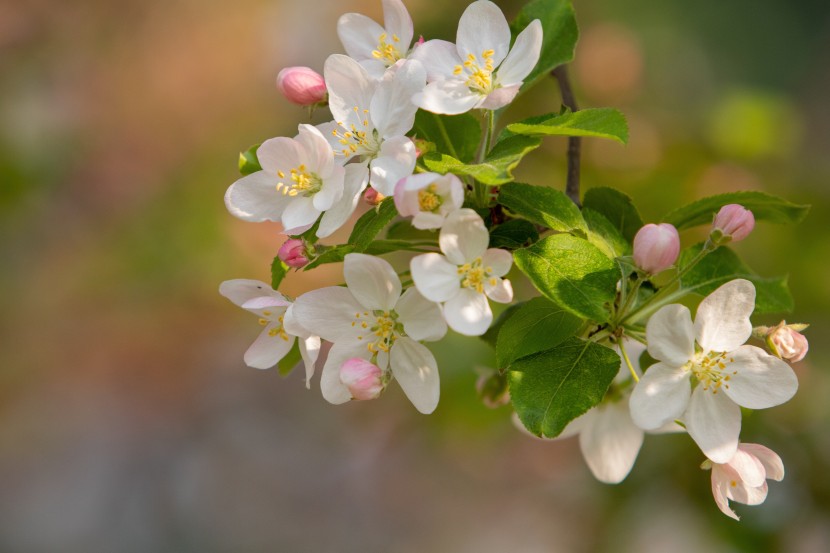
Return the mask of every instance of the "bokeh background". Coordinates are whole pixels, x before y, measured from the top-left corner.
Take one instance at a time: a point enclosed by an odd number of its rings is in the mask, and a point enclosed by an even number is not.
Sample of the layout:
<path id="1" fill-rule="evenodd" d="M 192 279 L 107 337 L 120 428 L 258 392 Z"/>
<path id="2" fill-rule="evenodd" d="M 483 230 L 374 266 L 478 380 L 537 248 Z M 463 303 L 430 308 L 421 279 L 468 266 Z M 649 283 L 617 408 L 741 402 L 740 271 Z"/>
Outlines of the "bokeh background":
<path id="1" fill-rule="evenodd" d="M 297 375 L 245 368 L 241 356 L 260 329 L 255 320 L 216 293 L 222 279 L 267 278 L 270 260 L 280 246 L 279 226 L 236 221 L 223 209 L 222 194 L 236 177 L 236 152 L 272 136 L 292 135 L 307 114 L 277 96 L 275 74 L 286 64 L 321 68 L 327 54 L 342 51 L 335 33 L 337 17 L 350 10 L 381 18 L 379 0 L 119 0 L 0 0 L 0 552 L 78 552 L 495 552 L 830 551 L 830 372 L 830 265 L 830 107 L 830 8 L 824 0 L 579 1 L 576 6 L 582 34 L 572 72 L 581 105 L 619 107 L 630 117 L 630 145 L 585 141 L 584 186 L 616 185 L 634 196 L 648 222 L 690 199 L 724 191 L 759 188 L 814 207 L 806 223 L 793 228 L 764 225 L 736 249 L 762 275 L 789 273 L 797 308 L 792 320 L 810 322 L 811 355 L 796 367 L 802 388 L 790 404 L 746 417 L 743 438 L 765 443 L 780 453 L 789 472 L 761 507 L 737 507 L 742 523 L 730 521 L 715 508 L 700 454 L 685 436 L 648 437 L 631 477 L 618 487 L 596 483 L 584 466 L 575 441 L 537 442 L 515 432 L 507 409 L 488 410 L 475 397 L 476 367 L 493 363 L 489 350 L 476 340 L 451 336 L 434 348 L 441 367 L 442 400 L 434 416 L 420 416 L 396 388 L 375 402 L 330 406 Z M 452 40 L 465 0 L 408 0 L 418 34 Z M 565 142 L 551 138 L 519 171 L 522 180 L 563 187 Z M 554 81 L 540 85 L 504 115 L 507 120 L 558 109 L 560 100 Z M 287 278 L 283 290 L 292 295 L 340 278 L 337 266 Z M 514 15 L 521 2 L 502 1 L 505 12 Z"/>

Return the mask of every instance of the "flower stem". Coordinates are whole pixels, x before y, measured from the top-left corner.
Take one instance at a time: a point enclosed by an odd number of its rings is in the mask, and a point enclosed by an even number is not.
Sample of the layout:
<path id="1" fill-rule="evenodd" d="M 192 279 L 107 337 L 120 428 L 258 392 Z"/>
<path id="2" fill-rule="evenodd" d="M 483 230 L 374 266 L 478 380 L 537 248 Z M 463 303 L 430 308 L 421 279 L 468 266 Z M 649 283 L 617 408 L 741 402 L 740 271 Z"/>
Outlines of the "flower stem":
<path id="1" fill-rule="evenodd" d="M 581 207 L 580 194 L 580 173 L 581 141 L 581 137 L 569 137 L 567 154 L 568 168 L 566 190 L 566 194 L 576 205 Z M 568 108 L 571 112 L 575 112 L 579 109 L 570 85 L 567 69 L 565 65 L 561 65 L 552 70 L 551 74 L 559 82 L 563 105 Z"/>
<path id="2" fill-rule="evenodd" d="M 624 342 L 623 340 L 619 340 L 617 344 L 618 345 L 623 358 L 635 382 L 639 382 L 639 377 L 631 362 L 631 361 L 625 349 Z"/>
<path id="3" fill-rule="evenodd" d="M 456 150 L 451 139 L 450 138 L 441 116 L 437 114 L 432 114 L 435 119 L 440 133 L 442 137 L 446 143 L 449 151 L 448 153 L 454 157 L 454 158 L 458 159 L 458 155 Z"/>
<path id="4" fill-rule="evenodd" d="M 493 110 L 485 110 L 484 129 L 484 135 L 478 153 L 477 160 L 478 164 L 483 162 L 490 150 L 495 127 L 495 114 Z M 489 205 L 488 190 L 488 186 L 475 180 L 474 184 L 475 204 L 481 208 L 487 208 Z"/>

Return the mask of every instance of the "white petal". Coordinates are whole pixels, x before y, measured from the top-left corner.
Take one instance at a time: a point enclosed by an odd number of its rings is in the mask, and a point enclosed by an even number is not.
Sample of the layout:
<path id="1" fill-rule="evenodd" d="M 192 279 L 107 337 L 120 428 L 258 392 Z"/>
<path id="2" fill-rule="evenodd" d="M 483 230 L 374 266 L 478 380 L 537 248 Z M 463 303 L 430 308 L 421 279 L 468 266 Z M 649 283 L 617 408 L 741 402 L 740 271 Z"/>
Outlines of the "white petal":
<path id="1" fill-rule="evenodd" d="M 765 501 L 768 491 L 768 487 L 765 481 L 761 486 L 753 488 L 739 483 L 737 486 L 728 488 L 727 496 L 731 499 L 740 503 L 748 505 L 759 505 Z"/>
<path id="2" fill-rule="evenodd" d="M 344 48 L 349 56 L 357 60 L 372 59 L 372 51 L 378 47 L 378 39 L 385 31 L 383 27 L 372 19 L 361 14 L 353 13 L 347 13 L 340 17 L 337 24 L 337 33 Z"/>
<path id="3" fill-rule="evenodd" d="M 485 97 L 481 98 L 479 102 L 475 107 L 482 109 L 497 110 L 511 103 L 517 95 L 520 89 L 520 84 L 511 86 L 498 88 Z"/>
<path id="4" fill-rule="evenodd" d="M 248 300 L 241 305 L 244 309 L 255 310 L 266 309 L 271 307 L 286 308 L 291 305 L 291 302 L 283 298 L 272 296 L 263 296 Z"/>
<path id="5" fill-rule="evenodd" d="M 449 261 L 457 265 L 462 265 L 484 255 L 489 242 L 489 234 L 480 216 L 472 209 L 464 208 L 450 214 L 445 221 L 439 236 L 439 244 L 442 251 L 447 257 Z"/>
<path id="6" fill-rule="evenodd" d="M 737 450 L 739 436 L 741 425 L 741 415 L 740 408 L 729 397 L 722 393 L 714 393 L 710 390 L 704 390 L 703 385 L 698 385 L 695 389 L 690 400 L 688 409 L 684 417 L 689 435 L 693 438 L 705 455 L 715 463 L 727 463 L 734 455 Z"/>
<path id="7" fill-rule="evenodd" d="M 367 309 L 388 311 L 394 309 L 402 290 L 400 279 L 390 264 L 381 258 L 369 255 L 356 253 L 350 253 L 345 256 L 344 263 L 344 277 L 350 291 L 357 301 Z"/>
<path id="8" fill-rule="evenodd" d="M 753 455 L 744 451 L 740 445 L 738 449 L 727 464 L 736 471 L 745 485 L 753 488 L 761 486 L 765 480 L 765 470 L 763 464 Z"/>
<path id="9" fill-rule="evenodd" d="M 729 506 L 727 495 L 728 488 L 733 480 L 737 483 L 737 473 L 727 465 L 717 465 L 712 468 L 711 483 L 713 496 L 718 507 L 724 514 L 735 520 L 739 520 L 738 516 Z"/>
<path id="10" fill-rule="evenodd" d="M 541 24 L 539 20 L 534 20 L 518 35 L 511 50 L 497 71 L 498 83 L 505 87 L 521 83 L 533 69 L 539 60 L 543 39 L 543 33 Z"/>
<path id="11" fill-rule="evenodd" d="M 336 122 L 360 124 L 359 117 L 355 116 L 354 107 L 358 107 L 359 112 L 369 107 L 376 85 L 364 68 L 351 58 L 343 55 L 333 54 L 326 60 L 324 68 L 325 81 L 329 94 L 329 108 Z"/>
<path id="12" fill-rule="evenodd" d="M 511 33 L 504 14 L 498 6 L 487 0 L 479 0 L 470 4 L 461 16 L 458 27 L 456 44 L 460 55 L 464 58 L 471 53 L 477 56 L 480 62 L 482 53 L 490 49 L 494 50 L 493 60 L 495 67 L 504 59 L 510 45 Z"/>
<path id="13" fill-rule="evenodd" d="M 474 92 L 467 86 L 464 80 L 452 79 L 433 81 L 426 85 L 422 92 L 413 95 L 412 102 L 419 107 L 427 111 L 438 114 L 446 114 L 451 115 L 465 113 L 477 106 L 484 97 L 482 94 Z"/>
<path id="14" fill-rule="evenodd" d="M 654 358 L 675 367 L 683 366 L 694 356 L 694 328 L 689 309 L 683 305 L 671 304 L 661 308 L 651 317 L 647 325 L 646 331 L 649 354 Z"/>
<path id="15" fill-rule="evenodd" d="M 323 214 L 316 235 L 321 238 L 329 236 L 345 224 L 356 208 L 363 191 L 368 184 L 368 169 L 365 165 L 353 163 L 345 166 L 344 185 L 343 197 L 330 209 Z"/>
<path id="16" fill-rule="evenodd" d="M 320 381 L 322 394 L 325 400 L 333 404 L 340 404 L 345 403 L 352 399 L 352 395 L 340 378 L 340 368 L 346 360 L 353 358 L 369 359 L 371 355 L 364 344 L 350 343 L 335 343 L 330 350 L 326 361 L 323 367 Z"/>
<path id="17" fill-rule="evenodd" d="M 382 138 L 404 135 L 410 131 L 413 125 L 417 107 L 412 101 L 413 95 L 421 91 L 426 84 L 426 71 L 420 62 L 416 60 L 408 60 L 395 71 L 385 74 L 378 86 L 370 104 L 370 114 L 374 125 Z"/>
<path id="18" fill-rule="evenodd" d="M 406 8 L 401 0 L 383 0 L 384 26 L 388 35 L 387 40 L 388 43 L 393 40 L 394 35 L 400 40 L 396 43 L 402 55 L 405 55 L 412 41 L 413 35 L 413 23 L 411 17 Z"/>
<path id="19" fill-rule="evenodd" d="M 275 176 L 281 170 L 287 173 L 291 170 L 304 162 L 305 153 L 299 143 L 293 139 L 285 137 L 278 137 L 264 141 L 257 150 L 257 158 L 262 168 L 270 174 Z"/>
<path id="20" fill-rule="evenodd" d="M 250 367 L 260 369 L 267 369 L 274 366 L 278 362 L 289 352 L 294 342 L 294 337 L 289 335 L 285 339 L 279 334 L 272 336 L 268 333 L 273 329 L 278 330 L 283 326 L 278 322 L 272 322 L 265 327 L 254 342 L 244 354 L 244 362 Z"/>
<path id="21" fill-rule="evenodd" d="M 736 349 L 748 340 L 752 332 L 752 325 L 749 318 L 755 306 L 755 289 L 752 283 L 743 279 L 736 279 L 721 286 L 704 299 L 699 305 L 696 316 L 695 325 L 698 343 L 702 346 L 705 351 L 729 352 Z"/>
<path id="22" fill-rule="evenodd" d="M 798 387 L 798 380 L 791 367 L 785 362 L 754 346 L 745 345 L 730 353 L 728 357 L 735 362 L 728 363 L 724 372 L 730 375 L 729 385 L 725 389 L 726 394 L 740 406 L 755 409 L 767 408 L 782 404 L 793 397 Z"/>
<path id="23" fill-rule="evenodd" d="M 585 425 L 580 434 L 580 446 L 585 460 L 594 476 L 602 482 L 613 484 L 621 482 L 629 473 L 634 464 L 644 438 L 643 430 L 637 427 L 630 418 L 627 402 L 621 401 L 617 403 L 599 407 L 597 412 L 588 425 Z"/>
<path id="24" fill-rule="evenodd" d="M 407 136 L 396 136 L 383 141 L 378 155 L 371 163 L 371 173 L 370 184 L 384 196 L 392 196 L 399 180 L 413 174 L 417 158 L 415 144 Z"/>
<path id="25" fill-rule="evenodd" d="M 276 190 L 278 178 L 270 175 L 263 171 L 258 171 L 241 178 L 235 182 L 228 188 L 224 198 L 226 206 L 229 212 L 236 217 L 249 222 L 280 221 L 283 212 L 288 202 L 288 197 L 283 195 Z"/>
<path id="26" fill-rule="evenodd" d="M 651 366 L 640 379 L 633 391 L 630 400 L 630 411 L 632 419 L 639 427 L 645 430 L 654 430 L 681 416 L 688 405 L 690 394 L 689 372 L 682 368 L 672 367 L 663 363 L 658 363 Z"/>
<path id="27" fill-rule="evenodd" d="M 556 436 L 553 440 L 560 440 L 569 438 L 580 434 L 584 429 L 593 424 L 594 418 L 598 413 L 598 408 L 592 408 L 567 424 L 560 434 Z M 530 436 L 542 439 L 547 439 L 547 438 L 535 436 L 526 429 L 521 422 L 517 414 L 514 412 L 513 423 Z"/>
<path id="28" fill-rule="evenodd" d="M 360 333 L 359 329 L 351 325 L 355 320 L 355 315 L 364 311 L 363 306 L 358 302 L 347 288 L 334 286 L 310 291 L 297 298 L 293 307 L 293 314 L 297 321 L 311 334 L 318 335 L 324 339 L 333 342 L 344 340 L 353 340 L 357 343 L 357 337 Z"/>
<path id="29" fill-rule="evenodd" d="M 414 216 L 420 212 L 420 207 L 418 201 L 418 191 L 428 186 L 440 178 L 441 174 L 427 172 L 412 175 L 401 180 L 395 185 L 394 200 L 399 214 L 405 217 Z"/>
<path id="30" fill-rule="evenodd" d="M 297 235 L 309 229 L 320 215 L 321 211 L 314 207 L 313 198 L 296 196 L 287 205 L 282 215 L 282 223 L 284 227 L 284 233 L 290 235 Z"/>
<path id="31" fill-rule="evenodd" d="M 306 385 L 307 389 L 310 389 L 310 383 L 315 371 L 315 366 L 321 347 L 321 339 L 317 336 L 311 336 L 305 339 L 299 338 L 299 345 L 300 353 L 304 363 L 306 378 Z"/>
<path id="32" fill-rule="evenodd" d="M 496 276 L 501 277 L 508 273 L 512 266 L 513 258 L 511 252 L 501 249 L 491 248 L 486 250 L 482 256 L 482 263 L 484 266 L 493 269 L 489 272 Z"/>
<path id="33" fill-rule="evenodd" d="M 315 173 L 319 176 L 326 178 L 331 174 L 334 166 L 334 151 L 326 138 L 319 129 L 311 125 L 305 124 L 301 124 L 298 128 L 299 132 L 296 141 L 301 145 L 304 150 L 305 156 L 305 161 L 309 171 Z"/>
<path id="34" fill-rule="evenodd" d="M 442 40 L 429 40 L 417 47 L 410 58 L 420 61 L 423 65 L 427 73 L 427 78 L 429 82 L 453 77 L 453 73 L 455 68 L 463 63 L 458 54 L 455 44 Z"/>
<path id="35" fill-rule="evenodd" d="M 340 166 L 333 166 L 327 178 L 323 179 L 321 188 L 313 197 L 313 206 L 320 211 L 326 211 L 330 209 L 343 198 L 345 185 L 344 186 L 345 172 L 345 168 Z"/>
<path id="36" fill-rule="evenodd" d="M 425 298 L 435 302 L 443 302 L 455 297 L 460 289 L 460 279 L 457 266 L 451 263 L 442 255 L 435 253 L 427 253 L 413 258 L 410 263 L 410 268 L 413 281 L 418 290 Z"/>
<path id="37" fill-rule="evenodd" d="M 468 288 L 461 288 L 456 296 L 447 301 L 444 305 L 444 316 L 450 328 L 461 334 L 469 336 L 479 336 L 485 333 L 491 324 L 493 317 L 489 304 L 485 295 Z"/>
<path id="38" fill-rule="evenodd" d="M 249 301 L 256 298 L 267 296 L 272 297 L 278 300 L 287 301 L 283 295 L 272 289 L 270 285 L 258 280 L 246 279 L 233 279 L 221 283 L 219 289 L 220 294 L 228 299 L 236 305 L 241 307 Z"/>
<path id="39" fill-rule="evenodd" d="M 511 282 L 498 277 L 493 277 L 494 284 L 489 280 L 485 283 L 484 290 L 487 297 L 488 297 L 493 301 L 500 303 L 508 303 L 512 302 L 513 296 L 513 291 Z"/>
<path id="40" fill-rule="evenodd" d="M 782 460 L 775 452 L 760 444 L 742 443 L 739 448 L 756 457 L 763 466 L 765 470 L 765 475 L 767 479 L 771 479 L 776 481 L 780 481 L 784 478 L 785 472 L 784 466 Z"/>
<path id="41" fill-rule="evenodd" d="M 412 226 L 417 229 L 424 230 L 433 230 L 441 228 L 445 220 L 443 216 L 435 213 L 427 212 L 419 212 L 412 218 Z"/>
<path id="42" fill-rule="evenodd" d="M 393 374 L 406 395 L 420 413 L 427 414 L 432 413 L 438 405 L 440 389 L 437 365 L 434 357 L 430 351 L 424 346 L 407 337 L 402 337 L 395 341 L 390 354 L 390 366 Z"/>
<path id="43" fill-rule="evenodd" d="M 419 293 L 416 288 L 408 288 L 400 298 L 395 308 L 399 316 L 399 320 L 403 323 L 406 334 L 416 341 L 437 341 L 444 337 L 447 331 L 447 326 L 438 304 L 428 300 Z"/>

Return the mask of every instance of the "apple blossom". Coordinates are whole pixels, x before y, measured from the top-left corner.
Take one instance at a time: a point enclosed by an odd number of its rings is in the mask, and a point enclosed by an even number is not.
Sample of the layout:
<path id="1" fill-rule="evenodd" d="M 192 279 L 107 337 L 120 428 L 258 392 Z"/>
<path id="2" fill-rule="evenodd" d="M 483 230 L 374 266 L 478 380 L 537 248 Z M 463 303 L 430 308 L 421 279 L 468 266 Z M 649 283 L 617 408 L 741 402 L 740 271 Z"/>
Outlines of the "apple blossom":
<path id="1" fill-rule="evenodd" d="M 340 380 L 348 389 L 354 399 L 359 400 L 366 400 L 375 399 L 379 397 L 385 386 L 383 379 L 383 371 L 376 365 L 362 358 L 357 357 L 346 360 L 342 365 L 340 369 Z"/>
<path id="2" fill-rule="evenodd" d="M 236 279 L 223 282 L 219 289 L 219 293 L 237 305 L 259 316 L 259 323 L 264 327 L 259 336 L 244 355 L 244 362 L 252 368 L 265 369 L 272 367 L 288 354 L 294 344 L 295 338 L 299 337 L 299 347 L 306 371 L 306 386 L 310 387 L 310 380 L 314 373 L 314 366 L 319 353 L 321 343 L 319 338 L 299 326 L 294 319 L 292 303 L 284 296 L 262 281 L 244 279 Z"/>
<path id="3" fill-rule="evenodd" d="M 443 314 L 450 328 L 462 334 L 473 336 L 483 335 L 494 318 L 487 298 L 500 303 L 512 302 L 513 292 L 510 282 L 501 278 L 509 271 L 513 260 L 509 251 L 493 248 L 488 249 L 489 234 L 480 216 L 473 210 L 465 208 L 449 213 L 439 235 L 439 245 L 443 254 L 429 253 L 414 257 L 410 264 L 413 281 L 419 292 L 428 300 L 443 303 Z"/>
<path id="4" fill-rule="evenodd" d="M 399 382 L 405 394 L 420 412 L 428 414 L 436 408 L 439 396 L 439 379 L 436 362 L 431 352 L 419 342 L 440 340 L 448 330 L 437 305 L 427 300 L 413 287 L 402 293 L 401 281 L 389 263 L 379 258 L 363 254 L 352 253 L 345 256 L 344 275 L 347 287 L 328 287 L 308 292 L 296 299 L 294 310 L 297 320 L 302 326 L 334 344 L 323 367 L 321 382 L 323 397 L 332 404 L 341 404 L 355 397 L 343 379 L 342 368 L 347 361 L 356 358 L 370 361 L 384 372 L 384 378 L 393 377 Z"/>
<path id="5" fill-rule="evenodd" d="M 749 317 L 755 307 L 755 289 L 752 283 L 743 279 L 736 279 L 721 286 L 700 303 L 694 323 L 687 307 L 677 304 L 664 306 L 653 315 L 647 325 L 646 331 L 649 354 L 659 361 L 647 370 L 633 392 L 630 402 L 632 420 L 644 430 L 654 429 L 681 416 L 689 433 L 707 457 L 718 463 L 725 463 L 733 456 L 737 448 L 741 424 L 741 406 L 753 409 L 769 408 L 788 401 L 795 393 L 798 385 L 796 377 L 789 365 L 759 348 L 744 344 L 753 332 Z M 693 376 L 695 384 L 693 392 L 689 381 Z"/>
<path id="6" fill-rule="evenodd" d="M 439 114 L 460 114 L 475 108 L 495 110 L 509 104 L 517 94 L 524 80 L 538 62 L 542 44 L 543 33 L 540 21 L 535 19 L 518 35 L 511 50 L 510 45 L 511 33 L 504 15 L 497 5 L 487 0 L 477 0 L 467 7 L 460 19 L 455 44 L 441 40 L 429 40 L 415 49 L 411 57 L 423 63 L 427 71 L 428 85 L 413 96 L 413 102 L 423 109 Z"/>
<path id="7" fill-rule="evenodd" d="M 305 106 L 312 106 L 326 101 L 327 91 L 323 77 L 311 68 L 300 66 L 283 68 L 279 73 L 276 81 L 277 87 L 284 97 L 293 103 Z"/>
<path id="8" fill-rule="evenodd" d="M 783 463 L 777 454 L 763 445 L 745 443 L 739 445 L 734 455 L 726 463 L 716 463 L 710 460 L 704 461 L 700 468 L 711 469 L 711 487 L 716 504 L 723 513 L 736 520 L 740 519 L 729 505 L 729 500 L 748 505 L 757 505 L 764 502 L 768 493 L 767 479 L 781 481 L 785 473 Z"/>
<path id="9" fill-rule="evenodd" d="M 349 13 L 340 17 L 337 26 L 337 32 L 341 42 L 348 55 L 360 63 L 372 77 L 377 79 L 382 77 L 386 69 L 407 56 L 414 32 L 412 20 L 406 8 L 401 0 L 382 0 L 385 25 L 381 26 L 373 20 L 361 14 Z"/>
<path id="10" fill-rule="evenodd" d="M 290 267 L 297 268 L 301 268 L 305 266 L 309 263 L 308 254 L 304 241 L 300 239 L 288 239 L 283 244 L 278 251 L 278 258 Z"/>
<path id="11" fill-rule="evenodd" d="M 806 355 L 809 349 L 809 344 L 806 337 L 799 331 L 807 328 L 807 325 L 801 324 L 787 324 L 785 320 L 779 324 L 772 328 L 765 328 L 765 339 L 768 347 L 773 354 L 792 363 L 801 361 Z"/>
<path id="12" fill-rule="evenodd" d="M 633 256 L 636 266 L 649 274 L 656 274 L 671 267 L 677 259 L 680 251 L 680 241 L 677 229 L 671 224 L 663 223 L 658 225 L 654 224 L 648 224 L 642 227 L 634 237 L 633 246 Z"/>
<path id="13" fill-rule="evenodd" d="M 328 236 L 344 224 L 355 208 L 349 201 L 360 187 L 365 185 L 365 176 L 359 168 L 341 166 L 335 163 L 333 150 L 318 129 L 310 125 L 299 125 L 299 134 L 294 138 L 279 137 L 267 140 L 257 149 L 257 157 L 263 169 L 241 178 L 231 185 L 226 192 L 225 203 L 230 213 L 241 219 L 252 222 L 273 221 L 282 223 L 286 234 L 295 235 L 308 230 L 323 213 L 316 235 L 320 237 Z M 353 199 L 354 206 L 358 200 Z"/>
<path id="14" fill-rule="evenodd" d="M 374 81 L 362 66 L 349 57 L 335 54 L 328 58 L 324 67 L 324 73 L 329 92 L 329 106 L 335 121 L 318 126 L 342 162 L 355 161 L 346 167 L 360 166 L 373 187 L 383 196 L 392 196 L 397 181 L 412 174 L 416 163 L 415 144 L 405 135 L 413 126 L 417 108 L 410 100 L 413 94 L 424 87 L 426 75 L 420 62 L 409 60 L 402 62 L 386 73 L 380 81 Z"/>
<path id="15" fill-rule="evenodd" d="M 420 173 L 406 178 L 399 181 L 395 189 L 394 199 L 398 211 L 403 217 L 413 216 L 412 225 L 419 229 L 436 229 L 441 228 L 448 214 L 461 208 L 464 200 L 464 186 L 459 178 L 452 174 L 442 175 L 435 173 Z"/>
<path id="16" fill-rule="evenodd" d="M 729 204 L 722 207 L 715 217 L 710 236 L 713 242 L 720 245 L 730 242 L 737 242 L 746 238 L 754 229 L 755 221 L 753 213 L 742 206 L 737 204 Z"/>

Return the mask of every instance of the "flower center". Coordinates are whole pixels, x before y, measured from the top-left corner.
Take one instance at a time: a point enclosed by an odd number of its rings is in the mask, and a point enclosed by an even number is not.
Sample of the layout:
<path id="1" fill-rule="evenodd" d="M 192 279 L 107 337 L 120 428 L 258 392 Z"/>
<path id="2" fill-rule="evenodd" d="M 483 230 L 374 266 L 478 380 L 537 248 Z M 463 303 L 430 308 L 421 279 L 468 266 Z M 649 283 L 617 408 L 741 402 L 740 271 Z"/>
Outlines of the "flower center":
<path id="1" fill-rule="evenodd" d="M 728 353 L 722 352 L 710 352 L 705 354 L 699 354 L 697 359 L 693 363 L 691 369 L 694 375 L 703 387 L 704 391 L 710 390 L 716 394 L 721 387 L 728 389 L 730 378 L 738 372 L 727 370 L 728 365 L 734 361 L 734 358 L 730 357 Z"/>
<path id="2" fill-rule="evenodd" d="M 397 321 L 398 315 L 394 310 L 389 311 L 376 310 L 372 312 L 367 311 L 355 313 L 354 320 L 351 324 L 365 331 L 357 336 L 357 340 L 366 342 L 368 351 L 374 354 L 379 351 L 388 352 L 394 343 L 400 336 L 404 335 L 403 326 Z"/>
<path id="3" fill-rule="evenodd" d="M 338 150 L 334 149 L 334 154 L 348 158 L 357 155 L 362 155 L 372 158 L 376 156 L 380 148 L 378 137 L 369 119 L 369 109 L 360 110 L 359 106 L 354 106 L 355 117 L 359 124 L 338 121 L 337 125 L 341 128 L 332 130 L 332 134 L 344 148 Z"/>
<path id="4" fill-rule="evenodd" d="M 443 200 L 436 192 L 437 188 L 435 184 L 433 184 L 423 189 L 418 191 L 418 200 L 420 211 L 435 212 L 439 209 L 443 202 Z"/>
<path id="5" fill-rule="evenodd" d="M 401 54 L 396 45 L 400 42 L 400 38 L 393 34 L 392 37 L 392 43 L 387 43 L 388 34 L 384 33 L 379 36 L 377 48 L 372 52 L 372 56 L 376 59 L 383 61 L 387 66 L 392 65 L 400 59 L 402 58 Z"/>
<path id="6" fill-rule="evenodd" d="M 474 261 L 458 267 L 457 272 L 461 279 L 461 286 L 468 288 L 473 289 L 479 293 L 484 293 L 484 285 L 489 281 L 490 286 L 496 286 L 496 279 L 491 276 L 493 271 L 492 267 L 485 267 L 483 266 L 481 257 L 477 257 Z"/>
<path id="7" fill-rule="evenodd" d="M 284 195 L 293 197 L 299 195 L 307 196 L 316 194 L 322 187 L 322 181 L 316 173 L 309 172 L 304 164 L 302 164 L 290 170 L 289 178 L 290 182 L 281 181 L 276 185 L 276 189 Z M 278 171 L 278 176 L 282 179 L 286 179 L 286 174 L 282 171 Z"/>
<path id="8" fill-rule="evenodd" d="M 279 337 L 286 341 L 290 340 L 288 336 L 284 329 L 283 322 L 283 316 L 280 316 L 276 319 L 280 326 L 275 326 L 268 331 L 268 335 L 271 337 Z M 265 326 L 275 321 L 264 318 L 259 318 L 259 325 Z M 269 311 L 264 311 L 263 314 L 264 317 L 269 317 L 273 314 Z"/>
<path id="9" fill-rule="evenodd" d="M 456 65 L 453 74 L 458 76 L 467 73 L 467 78 L 465 83 L 469 88 L 474 90 L 483 94 L 488 94 L 494 90 L 494 85 L 492 76 L 494 71 L 494 61 L 493 63 L 494 50 L 490 49 L 481 53 L 481 65 L 474 54 L 470 53 L 462 65 Z"/>

